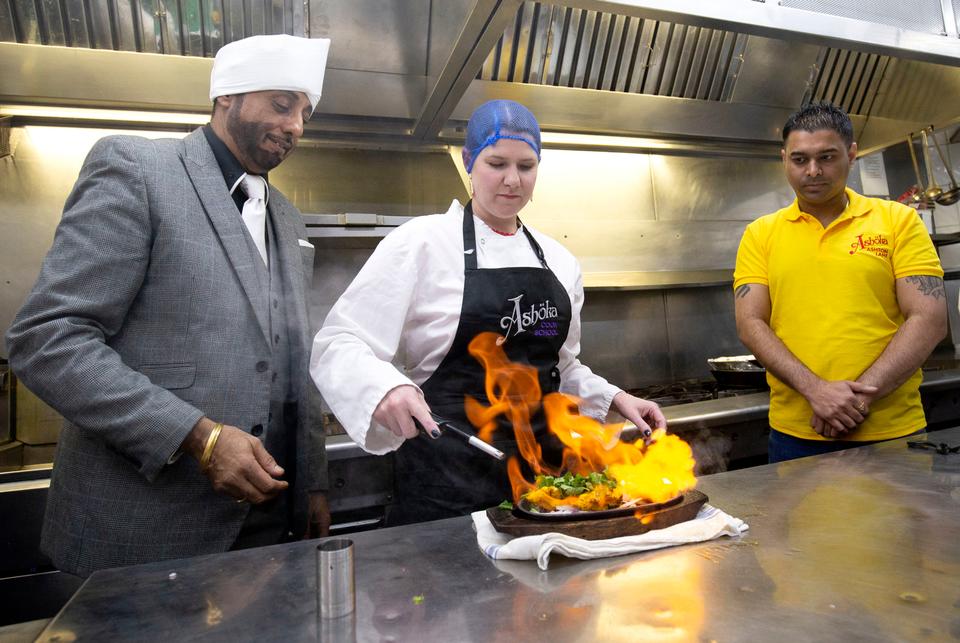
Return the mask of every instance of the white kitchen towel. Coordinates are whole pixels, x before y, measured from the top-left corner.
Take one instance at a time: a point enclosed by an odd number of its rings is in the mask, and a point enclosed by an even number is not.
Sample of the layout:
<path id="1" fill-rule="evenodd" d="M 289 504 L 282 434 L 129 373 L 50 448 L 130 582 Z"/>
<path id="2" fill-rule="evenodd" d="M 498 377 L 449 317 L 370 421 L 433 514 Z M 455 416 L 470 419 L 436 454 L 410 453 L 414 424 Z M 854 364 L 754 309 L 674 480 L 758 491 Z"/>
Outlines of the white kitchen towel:
<path id="1" fill-rule="evenodd" d="M 724 536 L 739 536 L 750 528 L 745 522 L 705 503 L 694 519 L 665 528 L 638 535 L 599 540 L 588 540 L 555 533 L 549 533 L 531 536 L 515 537 L 497 532 L 484 511 L 477 511 L 472 514 L 479 547 L 484 554 L 493 559 L 536 560 L 541 570 L 548 570 L 550 554 L 555 552 L 571 558 L 590 559 L 615 556 L 678 545 L 705 541 Z"/>

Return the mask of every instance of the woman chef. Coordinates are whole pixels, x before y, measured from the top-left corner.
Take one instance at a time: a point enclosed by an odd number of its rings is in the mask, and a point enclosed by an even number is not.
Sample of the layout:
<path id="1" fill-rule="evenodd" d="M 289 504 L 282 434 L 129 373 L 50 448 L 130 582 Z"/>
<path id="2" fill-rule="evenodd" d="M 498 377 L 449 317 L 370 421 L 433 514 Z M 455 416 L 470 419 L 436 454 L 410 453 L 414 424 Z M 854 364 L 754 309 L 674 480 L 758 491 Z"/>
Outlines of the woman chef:
<path id="1" fill-rule="evenodd" d="M 462 157 L 472 184 L 472 198 L 464 207 L 454 199 L 447 213 L 414 218 L 385 237 L 330 313 L 314 341 L 310 372 L 321 393 L 350 436 L 368 452 L 382 454 L 395 450 L 397 495 L 387 520 L 394 525 L 456 516 L 496 504 L 511 496 L 505 464 L 459 441 L 419 439 L 414 417 L 434 438 L 440 435 L 430 411 L 469 429 L 464 410 L 465 394 L 488 406 L 482 365 L 466 350 L 471 339 L 488 330 L 506 336 L 503 346 L 510 360 L 536 366 L 543 395 L 557 390 L 581 398 L 580 413 L 603 420 L 611 407 L 644 431 L 667 424 L 657 404 L 625 393 L 579 362 L 580 312 L 584 297 L 579 262 L 561 244 L 521 223 L 518 214 L 533 196 L 541 149 L 539 125 L 530 111 L 514 101 L 498 100 L 482 104 L 470 118 Z M 515 454 L 514 438 L 498 428 L 496 447 Z M 536 327 L 523 327 L 523 312 L 536 311 Z M 539 441 L 543 442 L 543 426 L 535 426 Z"/>

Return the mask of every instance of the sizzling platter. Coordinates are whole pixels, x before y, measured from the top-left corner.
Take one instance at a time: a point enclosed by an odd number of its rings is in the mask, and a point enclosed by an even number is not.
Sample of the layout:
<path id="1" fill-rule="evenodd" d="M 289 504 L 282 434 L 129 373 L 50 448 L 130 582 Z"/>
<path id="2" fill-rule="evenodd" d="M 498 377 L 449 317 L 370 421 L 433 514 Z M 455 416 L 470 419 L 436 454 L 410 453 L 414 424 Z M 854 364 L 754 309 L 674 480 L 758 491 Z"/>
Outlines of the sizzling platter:
<path id="1" fill-rule="evenodd" d="M 681 494 L 664 502 L 656 503 L 642 503 L 632 504 L 628 503 L 615 508 L 602 510 L 558 511 L 545 512 L 537 510 L 535 506 L 523 499 L 511 510 L 515 516 L 526 519 L 553 522 L 582 521 L 599 520 L 627 516 L 633 516 L 639 513 L 648 513 L 681 503 L 684 496 Z"/>
<path id="2" fill-rule="evenodd" d="M 517 516 L 535 520 L 561 521 L 578 520 L 593 520 L 646 513 L 667 506 L 679 503 L 682 499 L 682 494 L 662 502 L 651 502 L 643 498 L 629 498 L 620 491 L 617 481 L 605 471 L 576 474 L 569 472 L 557 476 L 538 475 L 534 486 L 522 495 L 514 510 Z"/>
<path id="3" fill-rule="evenodd" d="M 647 507 L 639 520 L 635 515 L 636 508 L 629 508 L 627 515 L 609 516 L 599 516 L 594 512 L 581 512 L 589 515 L 586 519 L 574 519 L 570 513 L 545 519 L 544 514 L 529 516 L 516 508 L 508 509 L 493 507 L 486 510 L 486 514 L 497 531 L 514 536 L 524 536 L 551 533 L 559 533 L 589 540 L 599 540 L 623 536 L 636 535 L 671 526 L 695 518 L 702 505 L 708 500 L 707 495 L 693 488 L 680 496 L 656 508 Z"/>

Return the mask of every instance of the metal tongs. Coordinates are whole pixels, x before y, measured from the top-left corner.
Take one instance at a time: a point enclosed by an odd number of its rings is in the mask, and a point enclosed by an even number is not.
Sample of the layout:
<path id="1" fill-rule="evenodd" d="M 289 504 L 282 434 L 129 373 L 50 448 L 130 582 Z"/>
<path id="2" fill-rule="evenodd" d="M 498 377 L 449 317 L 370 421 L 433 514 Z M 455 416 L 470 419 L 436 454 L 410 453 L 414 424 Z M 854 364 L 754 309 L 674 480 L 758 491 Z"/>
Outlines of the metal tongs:
<path id="1" fill-rule="evenodd" d="M 921 441 L 907 441 L 908 448 L 935 450 L 939 454 L 945 455 L 953 453 L 960 453 L 960 445 L 953 447 L 943 442 L 937 443 Z"/>
<path id="2" fill-rule="evenodd" d="M 468 432 L 458 427 L 449 420 L 435 414 L 431 413 L 432 417 L 444 435 L 451 435 L 456 438 L 496 459 L 501 460 L 505 459 L 505 454 L 501 451 Z M 422 424 L 415 418 L 412 418 L 416 427 L 421 434 L 426 436 L 426 431 Z"/>

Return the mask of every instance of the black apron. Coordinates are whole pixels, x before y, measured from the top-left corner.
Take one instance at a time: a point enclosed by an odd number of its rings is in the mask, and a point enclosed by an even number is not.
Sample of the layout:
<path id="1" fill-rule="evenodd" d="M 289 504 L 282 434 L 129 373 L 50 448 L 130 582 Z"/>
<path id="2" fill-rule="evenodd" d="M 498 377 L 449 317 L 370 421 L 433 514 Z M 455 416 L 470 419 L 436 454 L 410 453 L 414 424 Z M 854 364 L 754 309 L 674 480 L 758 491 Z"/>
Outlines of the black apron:
<path id="1" fill-rule="evenodd" d="M 478 269 L 472 205 L 468 202 L 463 213 L 463 234 L 465 266 L 464 292 L 458 327 L 451 348 L 435 371 L 421 387 L 432 412 L 452 421 L 465 430 L 475 432 L 466 417 L 464 406 L 465 397 L 469 395 L 485 405 L 491 404 L 485 393 L 485 374 L 482 364 L 467 351 L 470 341 L 481 332 L 490 331 L 507 337 L 502 347 L 511 361 L 530 365 L 537 368 L 542 395 L 560 390 L 559 352 L 566 339 L 571 319 L 571 303 L 564 287 L 547 265 L 542 249 L 527 228 L 522 228 L 542 267 L 518 267 L 494 269 Z M 459 516 L 494 505 L 512 497 L 505 463 L 518 451 L 511 427 L 506 422 L 494 432 L 494 446 L 507 454 L 507 459 L 499 461 L 450 436 L 433 439 L 421 437 L 405 441 L 395 454 L 396 495 L 387 517 L 390 526 Z M 559 442 L 549 439 L 540 409 L 532 419 L 535 434 L 546 454 L 559 454 Z"/>

